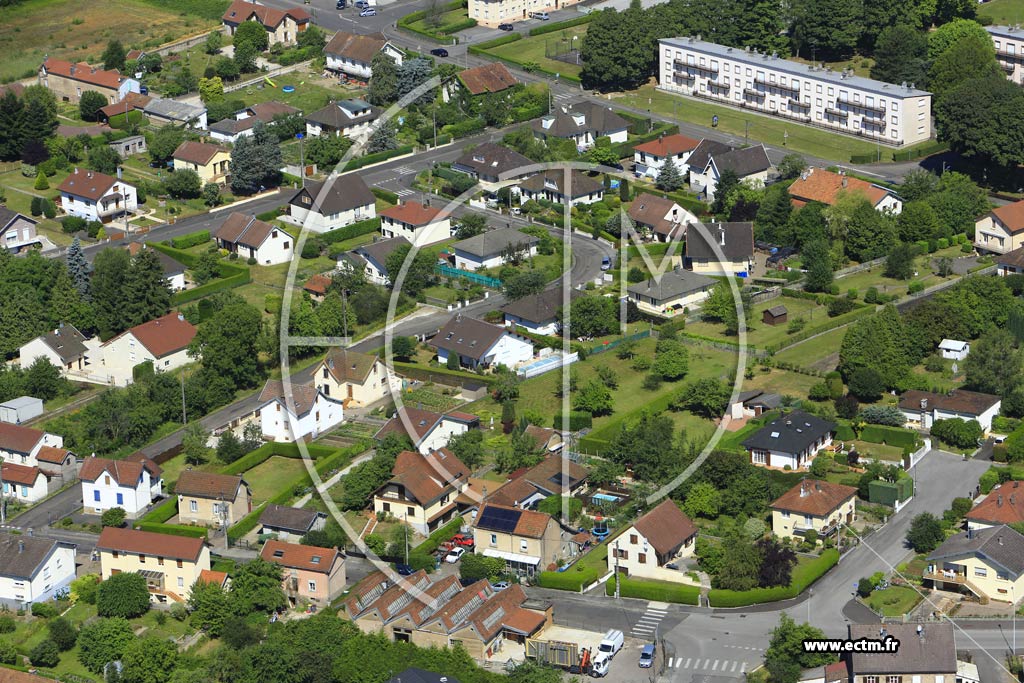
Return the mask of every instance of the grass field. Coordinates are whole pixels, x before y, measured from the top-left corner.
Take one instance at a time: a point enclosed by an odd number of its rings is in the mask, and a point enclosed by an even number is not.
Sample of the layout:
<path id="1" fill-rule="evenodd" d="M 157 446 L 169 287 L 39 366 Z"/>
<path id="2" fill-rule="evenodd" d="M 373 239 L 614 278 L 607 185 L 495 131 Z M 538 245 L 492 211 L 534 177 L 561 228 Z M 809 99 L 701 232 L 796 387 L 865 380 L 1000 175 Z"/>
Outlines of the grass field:
<path id="1" fill-rule="evenodd" d="M 999 25 L 1010 25 L 1024 22 L 1024 2 L 1021 0 L 991 0 L 991 1 L 978 6 L 978 15 L 985 15 L 993 18 L 993 23 Z"/>
<path id="2" fill-rule="evenodd" d="M 882 444 L 866 442 L 858 440 L 851 442 L 861 457 L 875 458 L 889 462 L 902 462 L 903 449 L 899 447 Z"/>
<path id="3" fill-rule="evenodd" d="M 838 352 L 847 328 L 838 328 L 827 332 L 790 347 L 777 353 L 774 358 L 779 361 L 798 364 L 804 367 L 814 366 L 820 369 L 819 365 L 831 362 L 831 357 Z"/>
<path id="4" fill-rule="evenodd" d="M 580 47 L 588 26 L 584 24 L 557 32 L 531 37 L 487 50 L 492 55 L 522 63 L 536 63 L 542 68 L 557 73 L 578 76 L 582 66 L 548 58 L 547 54 L 565 53 L 569 51 L 573 42 Z"/>
<path id="5" fill-rule="evenodd" d="M 884 266 L 879 266 L 869 270 L 856 273 L 834 280 L 842 293 L 850 289 L 857 289 L 861 298 L 868 288 L 874 286 L 883 294 L 891 294 L 895 293 L 905 295 L 910 281 L 899 280 L 883 276 Z M 953 275 L 946 277 L 941 277 L 935 274 L 932 267 L 932 261 L 943 256 L 954 258 L 962 255 L 959 246 L 948 248 L 936 253 L 919 256 L 915 261 L 915 270 L 919 275 L 912 280 L 919 281 L 928 287 L 960 277 Z"/>
<path id="6" fill-rule="evenodd" d="M 318 75 L 312 75 L 305 71 L 299 71 L 271 78 L 276 87 L 263 83 L 259 86 L 253 86 L 226 94 L 229 99 L 242 99 L 249 105 L 272 100 L 293 106 L 309 114 L 323 107 L 332 100 L 365 96 L 365 88 L 343 88 L 337 85 L 337 79 L 325 79 Z M 285 93 L 282 89 L 285 85 L 295 86 L 295 92 Z"/>
<path id="7" fill-rule="evenodd" d="M 445 27 L 461 23 L 468 18 L 468 11 L 464 8 L 460 7 L 443 13 L 433 21 L 428 23 L 428 16 L 408 25 L 410 29 L 431 33 L 438 32 Z"/>
<path id="8" fill-rule="evenodd" d="M 893 586 L 887 589 L 873 592 L 867 599 L 868 605 L 876 612 L 888 617 L 900 617 L 910 611 L 922 598 L 914 589 L 902 586 Z"/>
<path id="9" fill-rule="evenodd" d="M 808 329 L 821 324 L 828 318 L 826 308 L 811 300 L 785 297 L 764 302 L 755 305 L 747 329 L 747 343 L 758 348 L 777 346 L 785 342 L 790 336 L 788 332 L 788 323 L 773 326 L 761 322 L 763 311 L 780 304 L 785 306 L 788 312 L 788 320 L 803 318 Z M 697 322 L 687 326 L 686 331 L 701 336 L 719 338 L 735 341 L 735 337 L 728 337 L 724 334 L 725 325 L 720 323 Z"/>
<path id="10" fill-rule="evenodd" d="M 283 484 L 297 478 L 305 469 L 302 459 L 273 456 L 255 467 L 249 470 L 243 475 L 245 480 L 251 487 L 254 507 L 262 503 L 280 492 Z"/>
<path id="11" fill-rule="evenodd" d="M 755 376 L 749 380 L 744 380 L 742 387 L 743 391 L 759 389 L 764 391 L 802 398 L 806 397 L 811 387 L 822 381 L 820 378 L 789 371 L 772 368 L 767 372 L 755 367 Z M 754 363 L 748 363 L 748 367 L 753 367 Z"/>
<path id="12" fill-rule="evenodd" d="M 27 0 L 21 4 L 3 9 L 3 18 L 0 22 L 0 48 L 6 56 L 0 62 L 0 83 L 33 76 L 46 55 L 62 59 L 83 60 L 95 64 L 99 59 L 107 42 L 117 37 L 126 48 L 152 47 L 216 26 L 219 22 L 186 14 L 168 7 L 157 7 L 142 0 Z"/>

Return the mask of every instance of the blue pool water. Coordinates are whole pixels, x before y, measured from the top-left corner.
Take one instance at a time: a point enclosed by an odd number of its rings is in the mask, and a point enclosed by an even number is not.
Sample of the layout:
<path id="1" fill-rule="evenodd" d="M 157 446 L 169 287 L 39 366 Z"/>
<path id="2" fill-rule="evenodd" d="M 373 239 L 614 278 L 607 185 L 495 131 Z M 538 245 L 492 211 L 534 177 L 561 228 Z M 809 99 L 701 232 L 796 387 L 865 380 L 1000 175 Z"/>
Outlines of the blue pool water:
<path id="1" fill-rule="evenodd" d="M 603 493 L 597 493 L 592 495 L 592 499 L 603 502 L 614 503 L 620 500 L 618 497 Z"/>

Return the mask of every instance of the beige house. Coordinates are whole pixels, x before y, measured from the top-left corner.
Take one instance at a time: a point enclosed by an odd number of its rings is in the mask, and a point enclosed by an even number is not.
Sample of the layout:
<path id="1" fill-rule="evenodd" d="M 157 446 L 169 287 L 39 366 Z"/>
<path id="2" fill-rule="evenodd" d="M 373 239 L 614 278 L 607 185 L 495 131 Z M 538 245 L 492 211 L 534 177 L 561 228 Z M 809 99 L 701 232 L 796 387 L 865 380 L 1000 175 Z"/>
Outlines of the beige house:
<path id="1" fill-rule="evenodd" d="M 397 456 L 391 479 L 373 494 L 373 512 L 378 516 L 388 514 L 405 523 L 423 535 L 428 535 L 455 517 L 458 506 L 456 499 L 468 486 L 469 470 L 456 456 L 446 449 L 441 449 L 426 455 L 410 451 L 403 451 Z"/>
<path id="2" fill-rule="evenodd" d="M 950 537 L 927 557 L 929 564 L 922 576 L 938 589 L 972 593 L 983 604 L 993 600 L 1016 604 L 1024 594 L 1024 536 L 1009 526 L 1003 525 L 959 533 Z"/>
<path id="3" fill-rule="evenodd" d="M 505 560 L 508 571 L 519 576 L 531 576 L 569 558 L 575 546 L 568 541 L 572 535 L 564 531 L 558 522 L 550 514 L 503 505 L 485 504 L 480 509 L 475 519 L 473 532 L 476 551 L 486 556 Z"/>
<path id="4" fill-rule="evenodd" d="M 337 549 L 310 546 L 273 540 L 267 540 L 261 552 L 261 558 L 281 566 L 283 570 L 283 589 L 292 604 L 309 603 L 327 605 L 343 592 L 346 581 L 345 558 Z"/>
<path id="5" fill-rule="evenodd" d="M 388 398 L 401 390 L 401 380 L 395 375 L 389 380 L 386 366 L 379 356 L 360 353 L 344 349 L 333 349 L 314 371 L 314 385 L 327 396 L 343 401 L 345 406 L 366 406 Z"/>
<path id="6" fill-rule="evenodd" d="M 235 0 L 224 13 L 222 21 L 229 35 L 234 35 L 236 29 L 243 21 L 257 21 L 267 30 L 268 45 L 272 47 L 276 44 L 291 45 L 297 42 L 298 34 L 308 29 L 312 24 L 311 16 L 304 8 L 293 7 L 282 10 L 243 0 Z"/>
<path id="7" fill-rule="evenodd" d="M 106 373 L 112 385 L 124 386 L 133 382 L 133 367 L 145 362 L 151 362 L 157 372 L 173 370 L 195 360 L 188 356 L 188 348 L 198 329 L 187 321 L 182 314 L 172 311 L 166 315 L 129 329 L 100 346 L 103 368 L 95 370 L 97 374 Z"/>
<path id="8" fill-rule="evenodd" d="M 675 564 L 677 560 L 693 556 L 698 529 L 673 500 L 666 499 L 628 527 L 611 542 L 607 559 L 609 571 L 617 571 L 636 577 L 683 583 L 694 583 L 685 573 L 687 566 Z"/>
<path id="9" fill-rule="evenodd" d="M 754 237 L 753 222 L 728 222 L 696 225 L 689 225 L 686 231 L 685 254 L 685 267 L 693 272 L 711 276 L 736 275 L 743 273 L 750 273 L 754 266 Z"/>
<path id="10" fill-rule="evenodd" d="M 709 296 L 717 281 L 701 274 L 678 268 L 641 282 L 632 284 L 627 287 L 628 297 L 641 311 L 658 316 L 668 317 L 687 312 L 693 308 L 698 308 Z"/>
<path id="11" fill-rule="evenodd" d="M 852 523 L 856 514 L 857 488 L 818 480 L 803 480 L 771 504 L 773 533 L 780 538 L 802 537 L 812 528 L 821 537 L 830 536 L 836 532 L 842 524 Z"/>
<path id="12" fill-rule="evenodd" d="M 978 249 L 989 253 L 1004 254 L 1024 246 L 1024 200 L 998 207 L 976 221 L 974 245 Z"/>
<path id="13" fill-rule="evenodd" d="M 174 490 L 178 497 L 178 513 L 180 523 L 214 527 L 233 525 L 252 510 L 252 495 L 249 486 L 240 475 L 226 475 L 187 470 L 180 473 Z"/>
<path id="14" fill-rule="evenodd" d="M 75 63 L 68 61 L 47 57 L 40 67 L 38 75 L 38 84 L 52 91 L 57 99 L 65 102 L 78 103 L 83 92 L 92 91 L 98 92 L 106 98 L 108 104 L 119 102 L 130 93 L 140 93 L 140 85 L 138 81 L 121 75 L 117 70 L 106 70 L 94 67 L 84 62 Z"/>
<path id="15" fill-rule="evenodd" d="M 212 144 L 192 141 L 185 141 L 180 144 L 172 156 L 175 171 L 186 170 L 192 170 L 196 172 L 204 186 L 209 183 L 224 184 L 228 182 L 230 177 L 229 172 L 231 152 L 227 148 Z"/>
<path id="16" fill-rule="evenodd" d="M 880 627 L 877 623 L 849 625 L 849 640 L 854 642 L 864 639 L 887 641 L 895 645 L 895 651 L 879 653 L 860 652 L 849 655 L 850 683 L 956 683 L 958 668 L 953 622 L 948 621 L 922 624 L 910 623 L 888 623 Z"/>
<path id="17" fill-rule="evenodd" d="M 103 581 L 121 572 L 134 572 L 142 574 L 146 578 L 153 602 L 185 602 L 201 572 L 210 570 L 210 551 L 204 539 L 194 538 L 112 527 L 105 527 L 99 537 L 95 548 L 100 553 L 101 573 Z"/>
<path id="18" fill-rule="evenodd" d="M 477 20 L 479 24 L 493 28 L 503 23 L 507 23 L 526 20 L 536 13 L 553 11 L 576 4 L 580 0 L 469 0 L 468 10 L 470 18 Z"/>

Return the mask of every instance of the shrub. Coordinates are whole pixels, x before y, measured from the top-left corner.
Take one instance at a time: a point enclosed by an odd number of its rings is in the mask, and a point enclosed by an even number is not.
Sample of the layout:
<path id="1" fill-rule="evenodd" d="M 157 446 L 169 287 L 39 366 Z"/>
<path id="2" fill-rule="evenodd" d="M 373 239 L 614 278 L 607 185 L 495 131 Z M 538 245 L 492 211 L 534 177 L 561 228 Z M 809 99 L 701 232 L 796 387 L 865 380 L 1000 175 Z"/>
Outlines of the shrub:
<path id="1" fill-rule="evenodd" d="M 5 641 L 0 641 L 0 664 L 12 665 L 17 663 L 18 659 L 18 652 L 14 645 Z"/>
<path id="2" fill-rule="evenodd" d="M 798 564 L 793 570 L 790 586 L 780 586 L 769 588 L 759 588 L 747 591 L 735 591 L 723 589 L 712 589 L 709 593 L 709 603 L 715 607 L 738 607 L 793 598 L 797 596 L 822 576 L 838 562 L 839 554 L 836 549 L 827 549 L 817 558 L 804 564 Z"/>
<path id="3" fill-rule="evenodd" d="M 81 230 L 85 229 L 87 221 L 83 218 L 78 216 L 67 216 L 61 219 L 62 230 L 66 233 L 71 234 Z"/>
<path id="4" fill-rule="evenodd" d="M 43 640 L 30 651 L 29 658 L 33 665 L 46 668 L 52 668 L 58 666 L 60 659 L 60 651 L 57 645 L 51 640 Z"/>
<path id="5" fill-rule="evenodd" d="M 103 512 L 101 516 L 101 526 L 106 527 L 122 527 L 126 518 L 126 511 L 122 508 L 118 507 L 114 507 Z"/>
<path id="6" fill-rule="evenodd" d="M 831 399 L 831 393 L 829 387 L 826 383 L 819 383 L 812 386 L 808 394 L 808 398 L 813 401 L 826 401 Z"/>
<path id="7" fill-rule="evenodd" d="M 54 605 L 49 602 L 38 602 L 32 604 L 31 612 L 33 616 L 44 618 L 51 618 L 57 615 L 57 611 Z"/>
<path id="8" fill-rule="evenodd" d="M 142 615 L 149 609 L 150 597 L 145 578 L 141 574 L 133 573 L 120 573 L 112 576 L 99 585 L 97 597 L 97 611 L 100 616 L 111 617 L 135 618 Z"/>
<path id="9" fill-rule="evenodd" d="M 984 432 L 976 420 L 967 421 L 956 418 L 946 419 L 936 420 L 931 427 L 931 434 L 942 441 L 955 447 L 965 449 L 975 447 Z"/>
<path id="10" fill-rule="evenodd" d="M 78 633 L 70 621 L 64 617 L 58 617 L 48 623 L 48 634 L 50 639 L 56 644 L 60 651 L 67 651 L 73 648 L 76 642 Z"/>
<path id="11" fill-rule="evenodd" d="M 183 603 L 174 603 L 170 608 L 169 612 L 172 618 L 182 623 L 188 616 L 188 609 Z"/>
<path id="12" fill-rule="evenodd" d="M 664 581 L 637 579 L 622 575 L 619 579 L 620 596 L 652 601 L 668 602 L 691 605 L 697 605 L 700 592 L 700 587 Z M 614 595 L 616 580 L 614 576 L 606 582 L 606 595 Z"/>
<path id="13" fill-rule="evenodd" d="M 173 248 L 181 250 L 204 243 L 210 240 L 210 232 L 207 230 L 202 230 L 170 239 L 170 244 Z"/>
<path id="14" fill-rule="evenodd" d="M 909 283 L 908 288 L 908 294 L 916 294 L 922 292 L 925 288 L 924 283 L 916 280 Z"/>
<path id="15" fill-rule="evenodd" d="M 16 629 L 16 623 L 12 617 L 8 616 L 0 616 L 0 634 L 7 633 L 13 633 Z"/>
<path id="16" fill-rule="evenodd" d="M 86 574 L 73 580 L 71 584 L 71 593 L 74 599 L 80 600 L 87 604 L 96 604 L 98 586 L 101 580 L 100 576 L 96 574 Z M 168 518 L 176 513 L 176 497 L 170 496 L 167 502 L 174 504 L 172 507 L 173 512 Z"/>
<path id="17" fill-rule="evenodd" d="M 852 311 L 856 306 L 855 302 L 851 299 L 847 298 L 833 298 L 828 305 L 828 317 L 835 317 Z"/>

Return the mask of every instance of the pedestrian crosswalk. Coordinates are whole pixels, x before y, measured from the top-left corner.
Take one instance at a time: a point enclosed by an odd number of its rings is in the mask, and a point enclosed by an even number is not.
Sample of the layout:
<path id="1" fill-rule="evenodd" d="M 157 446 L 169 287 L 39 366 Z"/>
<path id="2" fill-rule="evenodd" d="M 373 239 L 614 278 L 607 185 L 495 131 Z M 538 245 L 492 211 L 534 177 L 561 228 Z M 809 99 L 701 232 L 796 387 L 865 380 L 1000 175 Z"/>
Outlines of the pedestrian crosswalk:
<path id="1" fill-rule="evenodd" d="M 747 662 L 739 660 L 719 659 L 721 658 L 670 657 L 667 663 L 667 668 L 671 670 L 684 669 L 714 673 L 721 675 L 732 674 L 745 674 L 751 665 Z"/>
<path id="2" fill-rule="evenodd" d="M 403 197 L 413 195 L 417 193 L 415 190 L 408 188 L 401 188 L 395 192 L 398 196 Z"/>
<path id="3" fill-rule="evenodd" d="M 661 620 L 666 616 L 668 605 L 664 603 L 654 602 L 648 602 L 647 610 L 640 618 L 632 630 L 632 636 L 639 638 L 653 638 L 656 633 Z"/>

